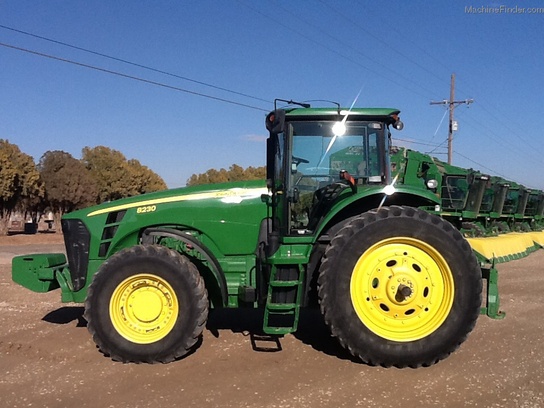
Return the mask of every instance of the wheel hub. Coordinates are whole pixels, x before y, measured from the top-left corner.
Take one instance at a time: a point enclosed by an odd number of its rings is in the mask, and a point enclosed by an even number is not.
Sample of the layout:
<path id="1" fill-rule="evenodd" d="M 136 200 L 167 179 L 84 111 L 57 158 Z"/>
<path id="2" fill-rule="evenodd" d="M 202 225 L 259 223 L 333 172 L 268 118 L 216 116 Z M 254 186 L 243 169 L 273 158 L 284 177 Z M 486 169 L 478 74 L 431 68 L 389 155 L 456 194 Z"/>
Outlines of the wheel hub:
<path id="1" fill-rule="evenodd" d="M 411 238 L 399 237 L 384 240 L 374 245 L 362 254 L 354 268 L 351 280 L 351 293 L 352 303 L 359 318 L 372 331 L 385 338 L 396 341 L 412 341 L 426 336 L 435 331 L 446 318 L 453 302 L 453 278 L 447 263 L 435 249 L 424 242 Z"/>
<path id="2" fill-rule="evenodd" d="M 399 303 L 401 303 L 411 296 L 413 292 L 411 287 L 407 286 L 403 284 L 399 284 L 398 288 L 397 286 L 397 291 L 395 295 L 395 300 Z"/>
<path id="3" fill-rule="evenodd" d="M 409 271 L 403 271 L 402 265 L 398 268 L 394 267 L 390 269 L 390 273 L 385 282 L 387 296 L 389 301 L 399 305 L 413 300 L 413 295 L 415 291 L 415 279 L 407 272 Z M 377 280 L 381 282 L 382 278 L 377 276 Z"/>
<path id="4" fill-rule="evenodd" d="M 173 289 L 166 281 L 156 275 L 146 274 L 137 274 L 120 283 L 114 291 L 110 301 L 110 317 L 113 325 L 117 332 L 126 339 L 135 343 L 146 344 L 158 341 L 167 336 L 174 326 L 177 319 L 179 306 L 177 298 Z"/>
<path id="5" fill-rule="evenodd" d="M 158 294 L 148 288 L 140 290 L 131 295 L 128 301 L 129 307 L 132 308 L 132 313 L 137 320 L 147 323 L 157 319 L 160 315 L 163 309 L 161 299 Z"/>

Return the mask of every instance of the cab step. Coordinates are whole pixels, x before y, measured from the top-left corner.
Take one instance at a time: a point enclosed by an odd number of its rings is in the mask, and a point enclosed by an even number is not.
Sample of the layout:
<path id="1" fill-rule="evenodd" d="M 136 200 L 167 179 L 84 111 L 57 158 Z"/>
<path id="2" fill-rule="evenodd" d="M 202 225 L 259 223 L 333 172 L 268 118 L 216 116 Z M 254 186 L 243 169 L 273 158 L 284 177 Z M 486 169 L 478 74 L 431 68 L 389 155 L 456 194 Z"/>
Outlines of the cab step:
<path id="1" fill-rule="evenodd" d="M 291 333 L 297 330 L 303 291 L 304 271 L 302 265 L 278 265 L 272 267 L 271 278 L 268 287 L 268 292 L 264 316 L 263 327 L 263 331 L 268 334 L 286 334 Z"/>

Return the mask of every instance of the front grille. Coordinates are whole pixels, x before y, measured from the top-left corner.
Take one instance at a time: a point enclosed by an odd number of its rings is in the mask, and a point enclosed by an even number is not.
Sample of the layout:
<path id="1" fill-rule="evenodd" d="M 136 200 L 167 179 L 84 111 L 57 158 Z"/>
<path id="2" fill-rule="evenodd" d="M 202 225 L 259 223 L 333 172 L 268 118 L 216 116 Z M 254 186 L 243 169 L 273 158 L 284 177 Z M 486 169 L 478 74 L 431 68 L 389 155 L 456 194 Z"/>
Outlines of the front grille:
<path id="1" fill-rule="evenodd" d="M 89 259 L 90 234 L 83 222 L 78 219 L 63 219 L 61 222 L 69 266 L 73 289 L 74 291 L 78 291 L 85 286 Z"/>

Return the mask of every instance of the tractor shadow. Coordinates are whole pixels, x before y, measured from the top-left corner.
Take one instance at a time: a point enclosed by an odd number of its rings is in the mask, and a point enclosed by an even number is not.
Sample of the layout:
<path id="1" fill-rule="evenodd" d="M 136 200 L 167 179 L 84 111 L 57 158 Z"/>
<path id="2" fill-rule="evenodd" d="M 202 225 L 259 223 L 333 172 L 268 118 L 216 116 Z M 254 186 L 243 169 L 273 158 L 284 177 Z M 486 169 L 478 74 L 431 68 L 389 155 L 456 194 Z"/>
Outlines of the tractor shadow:
<path id="1" fill-rule="evenodd" d="M 232 309 L 225 308 L 210 310 L 206 327 L 209 333 L 219 339 L 221 330 L 229 330 L 234 333 L 240 333 L 249 337 L 252 349 L 257 352 L 278 352 L 282 351 L 281 341 L 284 335 L 272 335 L 264 333 L 263 329 L 264 309 Z M 336 339 L 332 337 L 318 308 L 303 308 L 300 313 L 298 329 L 293 335 L 297 339 L 317 351 L 333 357 L 358 363 L 362 363 L 344 349 Z M 84 312 L 84 306 L 64 306 L 46 314 L 41 320 L 52 324 L 63 325 L 75 322 L 76 327 L 87 327 L 87 322 L 83 316 Z M 195 346 L 195 350 L 202 344 L 202 336 Z"/>
<path id="2" fill-rule="evenodd" d="M 68 324 L 75 321 L 76 323 L 76 327 L 87 327 L 87 322 L 83 316 L 84 312 L 84 307 L 74 306 L 65 306 L 50 312 L 45 315 L 41 320 L 49 323 L 61 325 Z"/>
<path id="3" fill-rule="evenodd" d="M 220 335 L 220 330 L 229 330 L 235 333 L 241 333 L 250 337 L 253 350 L 259 352 L 278 352 L 282 350 L 281 341 L 284 335 L 271 335 L 263 332 L 264 309 L 228 309 L 214 309 L 210 311 L 206 328 L 217 339 Z M 336 339 L 332 337 L 318 308 L 303 308 L 300 313 L 298 328 L 296 332 L 292 334 L 295 338 L 317 351 L 333 357 L 358 363 L 362 363 L 344 349 Z"/>
<path id="4" fill-rule="evenodd" d="M 363 364 L 360 360 L 351 355 L 347 350 L 342 347 L 336 338 L 332 337 L 331 333 L 325 322 L 322 314 L 318 307 L 311 308 L 309 307 L 301 310 L 301 314 L 298 329 L 293 335 L 300 341 L 305 344 L 310 346 L 315 350 L 342 360 L 347 360 L 354 363 Z"/>

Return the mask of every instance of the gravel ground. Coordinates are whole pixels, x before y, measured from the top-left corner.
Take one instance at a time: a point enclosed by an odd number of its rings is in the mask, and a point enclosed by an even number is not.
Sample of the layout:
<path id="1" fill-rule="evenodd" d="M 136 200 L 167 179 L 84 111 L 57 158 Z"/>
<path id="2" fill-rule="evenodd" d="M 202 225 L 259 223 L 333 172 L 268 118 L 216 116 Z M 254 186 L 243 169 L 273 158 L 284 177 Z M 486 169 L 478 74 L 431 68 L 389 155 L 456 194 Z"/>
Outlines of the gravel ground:
<path id="1" fill-rule="evenodd" d="M 502 309 L 508 314 L 504 320 L 494 320 L 481 316 L 473 332 L 459 350 L 443 361 L 429 368 L 403 369 L 372 367 L 354 361 L 328 334 L 317 312 L 311 309 L 302 314 L 299 332 L 274 341 L 251 334 L 259 331 L 260 317 L 256 311 L 225 310 L 212 312 L 202 342 L 196 352 L 179 361 L 167 365 L 125 364 L 114 362 L 98 352 L 86 328 L 81 305 L 60 303 L 60 292 L 36 294 L 11 282 L 10 261 L 14 254 L 63 251 L 62 236 L 52 235 L 0 237 L 0 323 L 4 328 L 0 336 L 0 407 L 153 407 L 162 406 L 197 407 L 456 407 L 544 407 L 544 307 L 541 300 L 544 287 L 544 251 L 538 251 L 527 258 L 499 266 Z"/>

